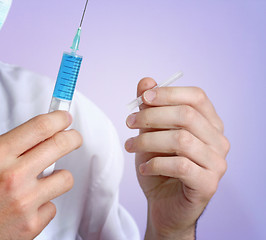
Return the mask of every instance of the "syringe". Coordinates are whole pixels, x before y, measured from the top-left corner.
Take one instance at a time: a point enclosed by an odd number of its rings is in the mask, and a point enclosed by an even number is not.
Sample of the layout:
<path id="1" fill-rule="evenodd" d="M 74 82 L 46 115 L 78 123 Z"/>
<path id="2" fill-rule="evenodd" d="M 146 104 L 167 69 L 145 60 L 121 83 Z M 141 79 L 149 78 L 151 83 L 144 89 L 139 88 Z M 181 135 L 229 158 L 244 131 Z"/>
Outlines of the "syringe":
<path id="1" fill-rule="evenodd" d="M 53 94 L 49 110 L 51 112 L 58 110 L 62 110 L 69 111 L 71 104 L 76 84 L 81 64 L 83 57 L 75 53 L 79 50 L 79 48 L 81 29 L 88 2 L 87 0 L 83 13 L 80 25 L 75 36 L 71 47 L 72 51 L 70 52 L 64 52 L 63 55 L 58 75 Z M 55 164 L 53 164 L 42 172 L 42 177 L 46 177 L 53 173 Z"/>

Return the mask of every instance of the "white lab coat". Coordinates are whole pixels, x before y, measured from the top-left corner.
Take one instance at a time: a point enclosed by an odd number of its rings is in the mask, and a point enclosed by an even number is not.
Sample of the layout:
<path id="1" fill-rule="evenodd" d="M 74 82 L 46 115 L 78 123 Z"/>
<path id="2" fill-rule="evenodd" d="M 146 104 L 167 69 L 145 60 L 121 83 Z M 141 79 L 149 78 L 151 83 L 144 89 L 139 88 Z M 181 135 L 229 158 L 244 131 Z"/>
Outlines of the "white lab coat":
<path id="1" fill-rule="evenodd" d="M 39 240 L 66 240 L 105 239 L 109 240 L 132 239 L 139 239 L 139 232 L 133 219 L 123 207 L 118 203 L 118 190 L 123 168 L 123 157 L 118 137 L 112 124 L 104 114 L 91 102 L 78 92 L 76 92 L 72 103 L 71 112 L 73 119 L 71 127 L 81 132 L 84 141 L 82 147 L 59 160 L 56 164 L 56 169 L 67 169 L 72 172 L 75 182 L 73 189 L 69 192 L 52 201 L 56 204 L 57 210 L 57 215 L 36 239 Z M 18 67 L 5 64 L 0 62 L 0 135 L 21 124 L 31 118 L 39 114 L 46 113 L 48 110 L 54 86 L 54 82 L 47 78 Z"/>

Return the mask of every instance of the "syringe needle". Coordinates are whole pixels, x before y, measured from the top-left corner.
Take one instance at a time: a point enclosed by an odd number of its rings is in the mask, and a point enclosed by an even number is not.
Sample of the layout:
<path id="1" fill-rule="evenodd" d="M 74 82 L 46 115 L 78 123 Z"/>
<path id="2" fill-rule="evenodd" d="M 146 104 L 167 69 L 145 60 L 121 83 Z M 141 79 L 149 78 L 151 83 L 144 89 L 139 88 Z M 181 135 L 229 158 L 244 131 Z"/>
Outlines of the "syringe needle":
<path id="1" fill-rule="evenodd" d="M 73 41 L 71 48 L 72 49 L 75 54 L 77 50 L 79 50 L 80 37 L 81 33 L 81 28 L 83 21 L 85 13 L 87 8 L 88 0 L 87 0 L 85 6 L 82 17 L 79 28 L 78 29 Z"/>
<path id="2" fill-rule="evenodd" d="M 83 21 L 86 10 L 88 2 L 88 0 L 87 0 L 85 6 L 82 17 L 79 28 L 81 28 Z"/>

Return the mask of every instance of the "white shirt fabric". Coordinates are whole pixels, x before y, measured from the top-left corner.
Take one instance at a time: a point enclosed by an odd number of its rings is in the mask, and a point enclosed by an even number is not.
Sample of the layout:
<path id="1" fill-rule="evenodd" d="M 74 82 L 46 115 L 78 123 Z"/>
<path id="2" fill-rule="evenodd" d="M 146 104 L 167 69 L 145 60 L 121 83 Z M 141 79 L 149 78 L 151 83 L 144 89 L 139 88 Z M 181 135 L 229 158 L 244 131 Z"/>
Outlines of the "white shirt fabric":
<path id="1" fill-rule="evenodd" d="M 58 160 L 56 164 L 56 169 L 67 169 L 72 172 L 75 182 L 73 189 L 69 192 L 57 198 L 53 201 L 56 205 L 57 209 L 57 215 L 35 240 L 91 240 L 96 239 L 109 240 L 140 239 L 139 232 L 133 219 L 123 207 L 119 204 L 118 197 L 118 191 L 123 169 L 123 157 L 118 137 L 113 126 L 106 116 L 91 102 L 78 92 L 76 92 L 71 107 L 71 113 L 73 117 L 73 122 L 71 127 L 79 131 L 83 137 L 83 146 L 79 149 Z M 5 64 L 0 62 L 0 135 L 19 125 L 33 117 L 39 114 L 47 113 L 49 106 L 54 86 L 54 82 L 47 78 L 18 67 Z"/>

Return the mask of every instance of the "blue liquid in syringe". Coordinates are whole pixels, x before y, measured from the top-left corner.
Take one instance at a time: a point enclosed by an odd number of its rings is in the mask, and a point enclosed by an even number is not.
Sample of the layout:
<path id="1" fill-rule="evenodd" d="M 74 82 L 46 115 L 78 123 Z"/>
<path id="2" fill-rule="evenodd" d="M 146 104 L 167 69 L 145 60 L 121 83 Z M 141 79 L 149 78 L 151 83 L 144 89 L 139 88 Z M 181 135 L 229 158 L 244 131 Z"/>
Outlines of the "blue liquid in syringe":
<path id="1" fill-rule="evenodd" d="M 53 97 L 65 100 L 71 101 L 73 97 L 74 92 L 82 60 L 82 56 L 80 56 L 74 53 L 68 53 L 64 52 L 61 64 L 56 83 L 53 95 Z"/>

